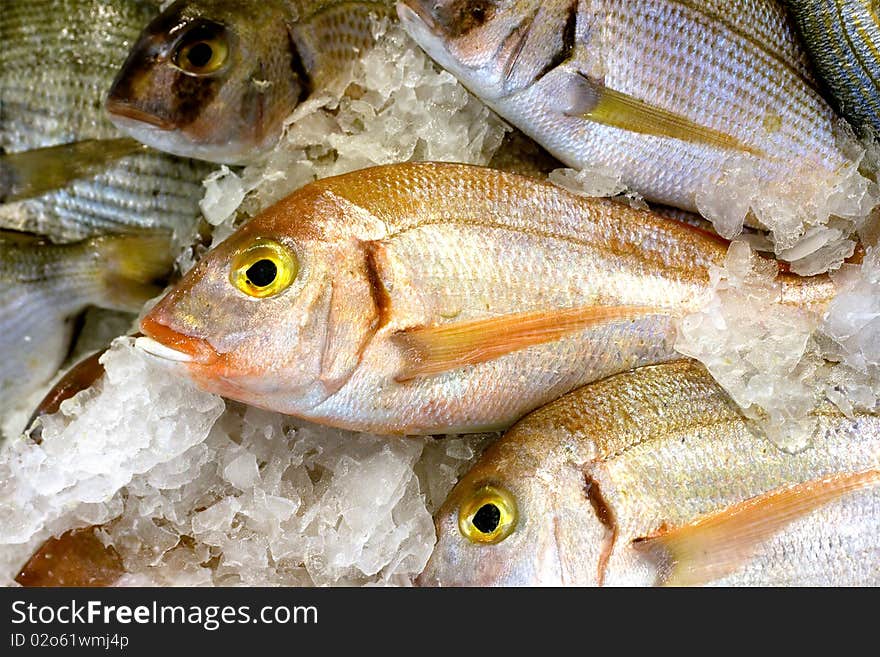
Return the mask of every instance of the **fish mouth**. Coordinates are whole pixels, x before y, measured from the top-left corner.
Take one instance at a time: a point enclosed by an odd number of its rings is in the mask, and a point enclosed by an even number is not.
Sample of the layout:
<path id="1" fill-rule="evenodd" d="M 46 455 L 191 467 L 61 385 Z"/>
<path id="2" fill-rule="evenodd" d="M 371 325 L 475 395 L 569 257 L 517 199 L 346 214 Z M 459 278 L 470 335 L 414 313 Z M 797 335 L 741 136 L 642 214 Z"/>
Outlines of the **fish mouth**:
<path id="1" fill-rule="evenodd" d="M 142 350 L 163 360 L 198 365 L 209 365 L 217 361 L 220 357 L 217 352 L 206 340 L 185 335 L 175 330 L 147 315 L 141 322 L 141 330 L 145 335 L 136 339 L 135 345 Z"/>
<path id="2" fill-rule="evenodd" d="M 401 0 L 395 4 L 400 22 L 406 25 L 421 24 L 426 28 L 435 36 L 441 36 L 441 31 L 435 18 L 426 5 L 418 0 Z"/>
<path id="3" fill-rule="evenodd" d="M 106 102 L 106 110 L 111 116 L 146 124 L 160 130 L 167 131 L 173 130 L 174 126 L 172 122 L 138 108 L 124 101 L 110 97 Z"/>

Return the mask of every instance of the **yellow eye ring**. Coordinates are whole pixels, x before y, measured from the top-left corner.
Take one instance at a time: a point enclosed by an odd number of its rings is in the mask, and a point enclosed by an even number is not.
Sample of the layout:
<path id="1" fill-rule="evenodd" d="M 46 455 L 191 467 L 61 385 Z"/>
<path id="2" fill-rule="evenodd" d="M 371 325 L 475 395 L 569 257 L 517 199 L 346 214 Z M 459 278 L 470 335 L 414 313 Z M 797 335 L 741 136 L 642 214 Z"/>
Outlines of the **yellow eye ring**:
<path id="1" fill-rule="evenodd" d="M 298 272 L 298 262 L 295 254 L 279 243 L 271 240 L 259 239 L 250 246 L 241 251 L 235 256 L 230 274 L 230 281 L 234 287 L 251 297 L 264 298 L 277 295 L 288 287 L 296 277 Z"/>
<path id="2" fill-rule="evenodd" d="M 207 24 L 197 26 L 189 31 L 184 37 L 183 41 L 176 51 L 173 58 L 174 65 L 186 73 L 197 75 L 205 75 L 213 73 L 220 69 L 227 61 L 229 54 L 228 40 L 224 30 L 221 25 Z"/>
<path id="3" fill-rule="evenodd" d="M 493 544 L 501 542 L 510 535 L 516 525 L 518 517 L 517 509 L 515 500 L 509 492 L 499 487 L 488 485 L 479 489 L 467 500 L 462 504 L 459 510 L 459 529 L 463 536 L 472 542 L 482 544 Z"/>

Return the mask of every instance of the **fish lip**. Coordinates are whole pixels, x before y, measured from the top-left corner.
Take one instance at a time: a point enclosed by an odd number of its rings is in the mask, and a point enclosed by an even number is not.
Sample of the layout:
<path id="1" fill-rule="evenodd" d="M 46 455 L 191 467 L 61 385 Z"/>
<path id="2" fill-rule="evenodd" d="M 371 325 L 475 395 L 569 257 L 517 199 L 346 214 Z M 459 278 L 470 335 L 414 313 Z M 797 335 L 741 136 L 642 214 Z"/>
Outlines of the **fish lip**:
<path id="1" fill-rule="evenodd" d="M 165 131 L 170 131 L 174 127 L 172 122 L 138 108 L 124 101 L 115 98 L 109 97 L 106 102 L 105 106 L 107 111 L 111 116 L 146 124 L 154 128 Z"/>
<path id="2" fill-rule="evenodd" d="M 185 335 L 159 322 L 148 315 L 141 322 L 141 330 L 145 335 L 136 339 L 135 345 L 147 353 L 167 361 L 201 365 L 210 365 L 219 359 L 220 355 L 206 340 Z"/>
<path id="3" fill-rule="evenodd" d="M 399 0 L 396 4 L 396 8 L 399 19 L 402 23 L 407 24 L 420 23 L 426 28 L 435 36 L 441 36 L 441 31 L 437 22 L 433 15 L 424 6 L 419 0 Z"/>

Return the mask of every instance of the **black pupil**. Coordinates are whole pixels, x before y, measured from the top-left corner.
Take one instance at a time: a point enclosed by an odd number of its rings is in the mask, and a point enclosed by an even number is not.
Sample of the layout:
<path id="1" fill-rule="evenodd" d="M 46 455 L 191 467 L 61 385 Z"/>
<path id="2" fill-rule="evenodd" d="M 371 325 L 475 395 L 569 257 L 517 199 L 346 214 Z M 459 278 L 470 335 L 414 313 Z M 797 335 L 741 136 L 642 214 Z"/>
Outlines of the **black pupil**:
<path id="1" fill-rule="evenodd" d="M 485 8 L 481 5 L 477 5 L 471 8 L 471 13 L 474 20 L 480 23 L 484 22 L 485 16 Z"/>
<path id="2" fill-rule="evenodd" d="M 190 64 L 200 68 L 206 66 L 211 60 L 213 56 L 213 49 L 207 42 L 199 42 L 192 46 L 187 52 L 187 58 Z"/>
<path id="3" fill-rule="evenodd" d="M 500 511 L 496 505 L 491 503 L 487 503 L 480 507 L 473 517 L 472 523 L 476 529 L 485 534 L 490 534 L 496 530 L 500 522 L 501 515 Z"/>
<path id="4" fill-rule="evenodd" d="M 256 287 L 265 287 L 271 284 L 275 279 L 277 275 L 277 268 L 274 262 L 268 259 L 261 259 L 249 267 L 246 272 L 247 279 Z"/>

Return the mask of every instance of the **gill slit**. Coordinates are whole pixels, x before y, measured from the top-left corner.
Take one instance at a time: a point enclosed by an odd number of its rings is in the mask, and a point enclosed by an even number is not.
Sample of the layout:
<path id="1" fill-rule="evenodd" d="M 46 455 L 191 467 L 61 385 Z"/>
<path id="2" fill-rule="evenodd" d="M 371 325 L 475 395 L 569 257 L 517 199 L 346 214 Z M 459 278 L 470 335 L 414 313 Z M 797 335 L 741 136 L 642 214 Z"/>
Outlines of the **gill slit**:
<path id="1" fill-rule="evenodd" d="M 615 514 L 602 495 L 598 481 L 584 469 L 583 473 L 585 482 L 585 494 L 598 519 L 606 528 L 610 532 L 604 543 L 597 565 L 597 581 L 599 586 L 604 586 L 608 563 L 612 554 L 618 538 L 619 529 Z"/>

